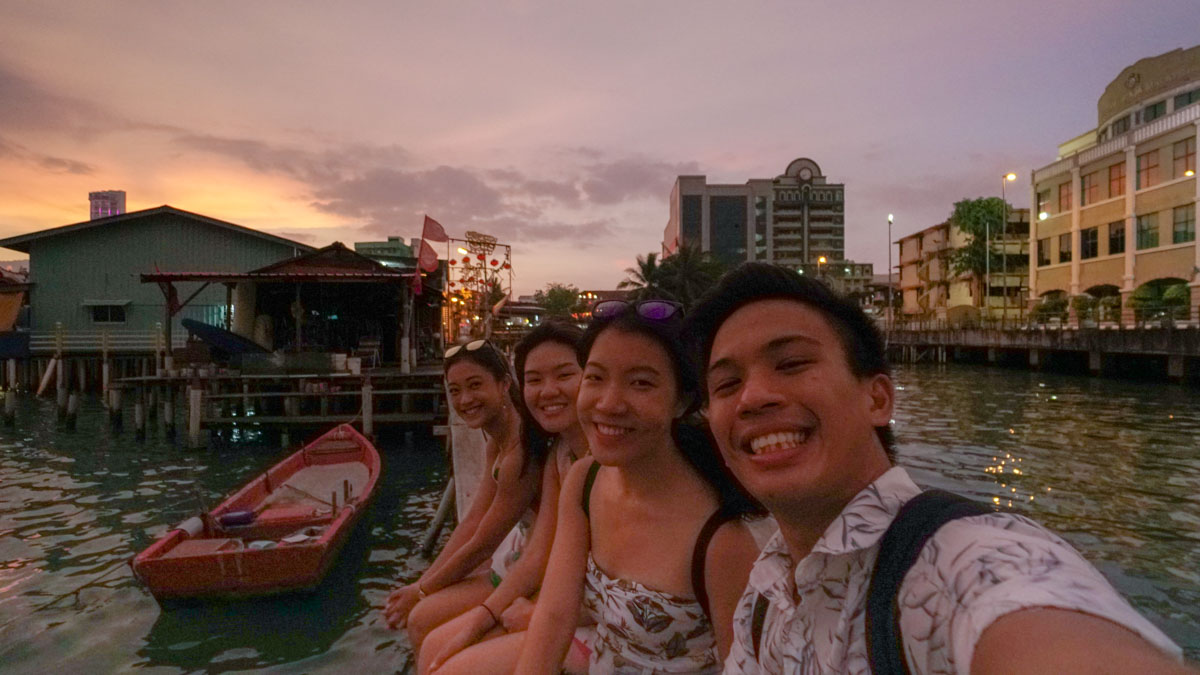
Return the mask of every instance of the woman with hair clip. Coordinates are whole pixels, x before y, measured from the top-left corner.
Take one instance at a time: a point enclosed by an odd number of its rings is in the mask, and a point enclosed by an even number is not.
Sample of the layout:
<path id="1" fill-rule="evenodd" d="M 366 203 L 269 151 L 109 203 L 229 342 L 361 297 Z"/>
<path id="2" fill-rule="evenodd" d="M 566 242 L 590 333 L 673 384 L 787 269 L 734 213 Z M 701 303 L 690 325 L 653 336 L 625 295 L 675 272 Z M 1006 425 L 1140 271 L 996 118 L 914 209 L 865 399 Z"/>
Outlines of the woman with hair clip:
<path id="1" fill-rule="evenodd" d="M 384 615 L 389 627 L 406 627 L 415 653 L 430 630 L 486 599 L 506 572 L 506 565 L 518 556 L 533 518 L 547 441 L 534 423 L 525 421 L 524 407 L 505 357 L 485 339 L 452 347 L 445 352 L 444 370 L 451 404 L 469 427 L 483 430 L 486 437 L 485 466 L 489 468 L 463 521 L 454 530 L 440 554 L 418 580 L 394 591 L 388 598 Z M 491 556 L 494 561 L 490 569 L 477 571 Z"/>
<path id="2" fill-rule="evenodd" d="M 594 459 L 574 464 L 560 495 L 558 525 L 540 596 L 514 671 L 523 674 L 573 672 L 666 673 L 718 673 L 732 638 L 731 618 L 758 550 L 741 516 L 760 511 L 726 470 L 706 433 L 682 422 L 699 404 L 698 374 L 684 351 L 679 334 L 680 306 L 666 301 L 598 302 L 578 352 L 584 372 L 576 407 Z M 596 623 L 586 668 L 572 658 L 572 632 L 582 619 Z"/>
<path id="3" fill-rule="evenodd" d="M 533 609 L 530 599 L 541 584 L 556 526 L 558 497 L 562 483 L 574 462 L 588 455 L 587 442 L 580 425 L 575 405 L 582 374 L 575 354 L 583 331 L 566 322 L 550 321 L 539 325 L 517 344 L 514 359 L 526 406 L 533 420 L 547 433 L 555 436 L 543 475 L 539 509 L 531 535 L 520 558 L 493 593 L 483 603 L 437 628 L 426 638 L 418 660 L 418 672 L 423 674 L 436 670 L 440 673 L 478 673 L 512 666 L 520 650 L 519 637 L 526 628 Z"/>

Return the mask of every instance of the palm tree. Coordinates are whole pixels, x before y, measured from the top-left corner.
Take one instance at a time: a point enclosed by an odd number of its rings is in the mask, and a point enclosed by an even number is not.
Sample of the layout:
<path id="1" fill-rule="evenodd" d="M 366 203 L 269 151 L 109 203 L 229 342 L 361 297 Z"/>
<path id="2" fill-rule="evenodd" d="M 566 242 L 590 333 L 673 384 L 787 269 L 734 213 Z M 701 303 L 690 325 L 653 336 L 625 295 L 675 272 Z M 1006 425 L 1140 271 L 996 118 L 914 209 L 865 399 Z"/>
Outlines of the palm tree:
<path id="1" fill-rule="evenodd" d="M 657 253 L 650 252 L 646 256 L 638 255 L 636 259 L 636 267 L 626 268 L 627 278 L 618 284 L 618 289 L 631 291 L 629 295 L 631 300 L 638 300 L 658 298 L 674 299 L 662 288 L 664 279 L 664 267 L 660 264 Z"/>
<path id="2" fill-rule="evenodd" d="M 682 303 L 689 310 L 709 288 L 713 286 L 726 270 L 724 265 L 711 257 L 708 252 L 701 251 L 698 247 L 685 245 L 672 255 L 664 259 L 660 267 L 663 272 L 662 287 L 676 300 Z"/>

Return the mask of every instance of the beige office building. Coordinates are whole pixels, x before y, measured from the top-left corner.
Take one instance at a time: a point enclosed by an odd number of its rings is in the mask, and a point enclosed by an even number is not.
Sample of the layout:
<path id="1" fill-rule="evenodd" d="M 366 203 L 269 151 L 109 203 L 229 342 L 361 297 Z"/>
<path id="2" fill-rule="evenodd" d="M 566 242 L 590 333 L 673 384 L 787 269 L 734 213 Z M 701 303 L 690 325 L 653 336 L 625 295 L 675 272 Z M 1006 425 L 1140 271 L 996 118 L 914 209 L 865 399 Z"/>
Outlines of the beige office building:
<path id="1" fill-rule="evenodd" d="M 902 298 L 901 317 L 904 322 L 929 322 L 942 326 L 957 326 L 985 319 L 998 320 L 1005 316 L 1009 320 L 1019 320 L 1024 314 L 1026 297 L 1029 209 L 1014 209 L 1007 212 L 1008 224 L 1002 231 L 992 234 L 992 250 L 1003 261 L 978 281 L 972 274 L 953 274 L 951 259 L 954 252 L 968 244 L 968 238 L 961 230 L 945 222 L 900 238 L 896 243 L 899 247 L 899 287 Z"/>
<path id="2" fill-rule="evenodd" d="M 1058 295 L 1098 297 L 1120 293 L 1123 322 L 1134 320 L 1129 300 L 1140 287 L 1187 284 L 1193 321 L 1200 309 L 1200 247 L 1196 246 L 1195 225 L 1200 186 L 1195 176 L 1197 131 L 1200 126 L 1200 50 L 1199 46 L 1143 59 L 1123 70 L 1108 86 L 1098 102 L 1098 127 L 1060 145 L 1058 160 L 1032 173 L 1032 199 L 1037 215 L 1030 230 L 1030 303 Z"/>

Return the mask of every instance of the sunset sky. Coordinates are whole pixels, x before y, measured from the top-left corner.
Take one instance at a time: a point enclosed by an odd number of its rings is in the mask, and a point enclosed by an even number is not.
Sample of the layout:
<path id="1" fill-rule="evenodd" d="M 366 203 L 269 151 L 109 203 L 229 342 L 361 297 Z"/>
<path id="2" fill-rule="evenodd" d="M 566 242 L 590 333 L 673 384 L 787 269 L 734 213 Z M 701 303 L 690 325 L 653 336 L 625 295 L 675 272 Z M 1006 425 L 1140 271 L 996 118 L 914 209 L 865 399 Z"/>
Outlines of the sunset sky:
<path id="1" fill-rule="evenodd" d="M 231 2 L 133 1 L 113 3 L 0 0 L 0 238 L 87 219 L 89 190 L 126 189 L 129 211 L 166 204 L 318 245 L 419 235 L 422 213 L 430 213 L 455 237 L 476 229 L 513 245 L 517 293 L 529 293 L 555 280 L 593 289 L 615 287 L 636 254 L 659 250 L 671 184 L 677 174 L 706 174 L 713 183 L 777 176 L 796 157 L 812 157 L 834 182 L 845 182 L 847 257 L 886 267 L 886 213 L 896 213 L 895 237 L 942 221 L 958 198 L 999 194 L 1002 174 L 1019 173 L 1008 195 L 1016 207 L 1029 205 L 1028 172 L 1054 160 L 1057 144 L 1096 126 L 1096 101 L 1107 84 L 1137 59 L 1200 43 L 1198 0 L 942 1 L 646 2 Z M 21 257 L 0 249 L 0 260 Z"/>

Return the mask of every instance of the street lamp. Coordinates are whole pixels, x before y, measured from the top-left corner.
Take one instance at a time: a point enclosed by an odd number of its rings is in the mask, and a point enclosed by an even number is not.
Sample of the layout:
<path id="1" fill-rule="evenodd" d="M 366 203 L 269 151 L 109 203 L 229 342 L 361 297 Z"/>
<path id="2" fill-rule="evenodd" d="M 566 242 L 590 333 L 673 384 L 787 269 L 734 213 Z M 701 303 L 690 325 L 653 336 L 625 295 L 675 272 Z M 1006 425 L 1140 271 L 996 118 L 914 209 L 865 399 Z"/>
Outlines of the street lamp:
<path id="1" fill-rule="evenodd" d="M 818 278 L 823 278 L 821 268 L 821 266 L 827 262 L 826 256 L 818 256 Z"/>
<path id="2" fill-rule="evenodd" d="M 886 311 L 887 325 L 889 336 L 893 326 L 894 318 L 893 320 L 894 304 L 892 274 L 893 270 L 892 263 L 892 236 L 893 214 L 889 213 L 887 216 L 888 230 L 887 244 L 888 254 L 888 303 Z"/>
<path id="3" fill-rule="evenodd" d="M 1003 283 L 1002 329 L 1006 328 L 1007 310 L 1008 303 L 1007 250 L 1007 218 L 1006 183 L 1015 181 L 1018 176 L 1014 173 L 1010 172 L 1004 176 L 1001 184 L 1002 188 L 1002 216 L 1001 221 L 1002 233 L 1001 237 L 1003 255 L 1002 259 Z M 990 306 L 990 288 L 989 290 L 988 301 Z"/>

